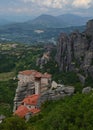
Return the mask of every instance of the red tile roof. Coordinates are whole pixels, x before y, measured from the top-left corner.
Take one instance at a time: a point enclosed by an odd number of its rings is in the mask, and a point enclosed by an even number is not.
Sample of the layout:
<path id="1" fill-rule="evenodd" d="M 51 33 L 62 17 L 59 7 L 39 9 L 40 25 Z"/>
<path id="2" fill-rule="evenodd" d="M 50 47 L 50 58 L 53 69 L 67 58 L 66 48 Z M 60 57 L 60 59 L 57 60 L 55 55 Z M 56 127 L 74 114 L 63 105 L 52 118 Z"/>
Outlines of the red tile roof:
<path id="1" fill-rule="evenodd" d="M 28 108 L 25 106 L 21 105 L 21 107 L 20 105 L 16 111 L 15 111 L 14 115 L 17 115 L 22 118 L 29 112 Z"/>
<path id="2" fill-rule="evenodd" d="M 40 77 L 47 78 L 51 78 L 52 75 L 51 75 L 47 73 L 45 73 L 43 74 L 35 70 L 27 70 L 23 71 L 20 71 L 19 74 L 26 75 L 32 75 L 37 78 L 42 78 Z"/>
<path id="3" fill-rule="evenodd" d="M 24 118 L 27 113 L 29 113 L 36 114 L 40 112 L 40 109 L 37 108 L 29 109 L 25 106 L 21 105 L 21 107 L 20 105 L 16 111 L 15 111 L 14 115 L 16 115 L 22 118 Z"/>
<path id="4" fill-rule="evenodd" d="M 40 112 L 40 109 L 34 108 L 35 109 L 31 109 L 30 112 L 34 114 L 36 114 Z"/>
<path id="5" fill-rule="evenodd" d="M 37 78 L 41 78 L 42 77 L 42 73 L 38 72 L 35 74 L 36 79 Z"/>
<path id="6" fill-rule="evenodd" d="M 37 94 L 33 95 L 32 95 L 25 98 L 23 98 L 25 99 L 21 102 L 26 104 L 29 105 L 36 105 L 39 98 L 39 95 L 35 95 Z"/>
<path id="7" fill-rule="evenodd" d="M 20 71 L 19 74 L 26 75 L 33 75 L 38 71 L 34 70 L 26 70 L 24 71 Z"/>

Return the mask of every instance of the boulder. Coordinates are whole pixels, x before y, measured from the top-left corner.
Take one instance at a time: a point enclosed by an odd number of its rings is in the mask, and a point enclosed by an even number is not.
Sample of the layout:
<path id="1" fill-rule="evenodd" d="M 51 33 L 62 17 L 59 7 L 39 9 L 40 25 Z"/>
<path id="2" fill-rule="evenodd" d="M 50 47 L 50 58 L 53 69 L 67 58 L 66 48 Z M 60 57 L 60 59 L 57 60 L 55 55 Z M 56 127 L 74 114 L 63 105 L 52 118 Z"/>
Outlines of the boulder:
<path id="1" fill-rule="evenodd" d="M 64 87 L 64 93 L 70 95 L 74 94 L 75 90 L 75 88 L 71 86 L 66 86 L 68 87 Z"/>
<path id="2" fill-rule="evenodd" d="M 77 76 L 78 76 L 80 81 L 82 84 L 83 86 L 85 83 L 86 77 L 85 77 L 82 75 L 78 73 Z"/>
<path id="3" fill-rule="evenodd" d="M 52 89 L 55 88 L 53 89 L 57 88 L 58 84 L 54 81 L 52 81 L 51 89 Z"/>
<path id="4" fill-rule="evenodd" d="M 85 94 L 86 94 L 92 91 L 92 88 L 90 87 L 85 87 L 84 89 L 83 87 L 82 93 Z"/>

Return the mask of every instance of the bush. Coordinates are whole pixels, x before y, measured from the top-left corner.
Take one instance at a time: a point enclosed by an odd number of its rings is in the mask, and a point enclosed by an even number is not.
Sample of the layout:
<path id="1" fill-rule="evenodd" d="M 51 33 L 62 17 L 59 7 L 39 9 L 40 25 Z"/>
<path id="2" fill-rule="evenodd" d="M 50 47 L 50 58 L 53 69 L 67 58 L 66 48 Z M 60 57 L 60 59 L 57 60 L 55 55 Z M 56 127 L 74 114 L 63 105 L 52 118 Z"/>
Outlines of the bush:
<path id="1" fill-rule="evenodd" d="M 4 120 L 4 121 L 0 126 L 0 130 L 27 130 L 27 126 L 25 122 L 26 121 L 18 117 L 14 116 L 15 117 L 11 117 Z"/>

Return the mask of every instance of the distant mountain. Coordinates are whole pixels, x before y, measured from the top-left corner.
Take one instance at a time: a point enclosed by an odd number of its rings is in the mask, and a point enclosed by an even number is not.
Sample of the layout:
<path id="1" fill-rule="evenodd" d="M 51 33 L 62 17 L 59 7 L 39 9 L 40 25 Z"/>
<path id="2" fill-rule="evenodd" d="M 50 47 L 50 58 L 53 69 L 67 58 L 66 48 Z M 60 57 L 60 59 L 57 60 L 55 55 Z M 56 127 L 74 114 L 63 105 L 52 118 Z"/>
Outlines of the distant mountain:
<path id="1" fill-rule="evenodd" d="M 51 28 L 49 27 L 53 28 L 58 27 L 63 27 L 67 25 L 61 20 L 54 16 L 48 15 L 40 15 L 40 16 L 31 21 L 26 22 L 29 23 L 33 26 L 38 27 L 42 27 Z"/>
<path id="2" fill-rule="evenodd" d="M 11 24 L 11 22 L 8 21 L 3 19 L 0 20 L 0 25 L 2 25 L 10 24 L 9 27 L 10 25 L 10 28 L 14 26 L 14 27 L 29 28 L 27 29 L 32 28 L 36 29 L 45 28 L 60 28 L 72 26 L 78 26 L 85 25 L 88 20 L 93 19 L 90 17 L 83 17 L 76 15 L 71 14 L 67 14 L 56 16 L 49 15 L 43 14 L 36 18 L 35 19 L 24 22 L 17 23 L 15 22 L 16 23 L 12 22 L 13 23 L 15 24 Z"/>
<path id="3" fill-rule="evenodd" d="M 46 28 L 60 28 L 72 26 L 78 26 L 85 25 L 88 20 L 92 18 L 90 17 L 82 17 L 77 15 L 71 14 L 65 14 L 63 15 L 56 16 L 48 15 L 41 15 L 33 20 L 32 20 L 25 22 L 25 23 L 37 28 L 41 27 Z"/>
<path id="4" fill-rule="evenodd" d="M 5 19 L 0 19 L 0 26 L 12 23 L 12 22 L 9 21 Z"/>
<path id="5" fill-rule="evenodd" d="M 65 14 L 61 15 L 57 16 L 57 17 L 59 20 L 65 22 L 63 23 L 67 23 L 67 26 L 78 26 L 85 25 L 88 20 L 92 18 L 90 17 L 82 17 L 77 15 L 71 14 Z"/>

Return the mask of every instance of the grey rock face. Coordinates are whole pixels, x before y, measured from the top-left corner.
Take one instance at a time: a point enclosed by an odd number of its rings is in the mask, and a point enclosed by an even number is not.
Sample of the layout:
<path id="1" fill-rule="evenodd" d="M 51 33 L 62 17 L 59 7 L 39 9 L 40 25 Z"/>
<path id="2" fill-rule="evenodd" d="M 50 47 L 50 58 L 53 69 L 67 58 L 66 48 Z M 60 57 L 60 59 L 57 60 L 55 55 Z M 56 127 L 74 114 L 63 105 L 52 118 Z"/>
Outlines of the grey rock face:
<path id="1" fill-rule="evenodd" d="M 88 72 L 89 72 L 91 77 L 93 78 L 93 64 L 90 68 L 89 66 Z"/>
<path id="2" fill-rule="evenodd" d="M 75 90 L 75 88 L 70 86 L 66 87 L 64 87 L 64 90 L 63 90 L 65 94 L 70 95 L 74 94 Z"/>
<path id="3" fill-rule="evenodd" d="M 75 90 L 75 88 L 71 86 L 67 86 L 65 87 L 59 87 L 53 90 L 49 90 L 42 94 L 38 101 L 37 106 L 38 107 L 40 107 L 42 104 L 43 103 L 46 101 L 53 100 L 58 100 L 64 98 L 66 96 L 70 96 L 74 94 Z"/>
<path id="4" fill-rule="evenodd" d="M 60 70 L 65 70 L 65 71 L 69 70 L 69 65 L 71 65 L 71 59 L 72 61 L 71 56 L 71 42 L 69 42 L 70 40 L 68 36 L 64 33 L 63 32 L 60 36 L 59 40 L 58 41 L 57 51 L 56 60 L 58 63 L 60 67 Z"/>
<path id="5" fill-rule="evenodd" d="M 87 23 L 87 27 L 86 32 L 87 34 L 92 36 L 93 38 L 93 18 L 91 21 L 90 19 Z"/>
<path id="6" fill-rule="evenodd" d="M 34 94 L 34 90 L 35 86 L 34 82 L 29 82 L 31 83 L 24 84 L 26 83 L 22 84 L 19 83 L 17 89 L 16 88 L 16 93 L 14 99 L 14 106 L 13 113 L 15 111 L 17 107 L 21 104 L 21 102 L 26 96 Z"/>
<path id="7" fill-rule="evenodd" d="M 36 65 L 40 67 L 42 69 L 45 64 L 47 64 L 48 60 L 49 62 L 49 57 L 50 53 L 49 55 L 50 52 L 45 52 L 47 53 L 44 53 L 42 57 L 37 58 L 36 63 Z"/>
<path id="8" fill-rule="evenodd" d="M 91 66 L 93 63 L 93 36 L 92 38 L 93 32 L 93 20 L 91 20 L 87 23 L 87 27 L 85 31 L 86 32 L 81 33 L 77 32 L 78 31 L 72 33 L 69 35 L 68 35 L 64 33 L 61 34 L 58 41 L 57 46 L 57 51 L 56 56 L 55 58 L 59 66 L 59 70 L 62 71 L 66 71 L 64 72 L 71 71 L 75 71 L 76 69 L 77 68 L 84 71 L 85 75 L 86 75 L 91 71 L 89 71 L 91 67 Z"/>

